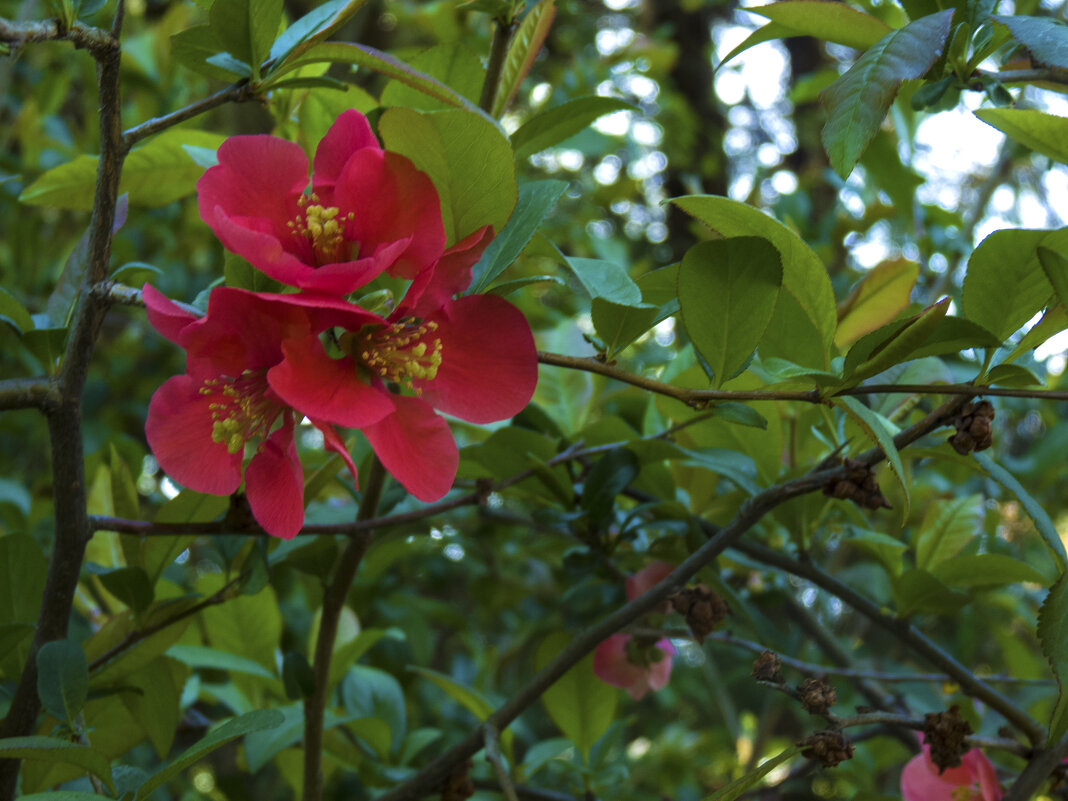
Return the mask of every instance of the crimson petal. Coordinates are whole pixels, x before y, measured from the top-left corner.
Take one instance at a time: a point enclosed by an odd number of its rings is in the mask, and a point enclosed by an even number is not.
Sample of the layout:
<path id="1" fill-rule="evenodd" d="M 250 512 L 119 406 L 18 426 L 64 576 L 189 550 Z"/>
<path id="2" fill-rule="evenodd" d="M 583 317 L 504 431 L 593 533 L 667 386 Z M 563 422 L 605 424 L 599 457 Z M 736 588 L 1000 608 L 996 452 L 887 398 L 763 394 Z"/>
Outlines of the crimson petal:
<path id="1" fill-rule="evenodd" d="M 447 423 L 426 403 L 419 399 L 400 395 L 392 397 L 397 411 L 379 422 L 361 429 L 384 466 L 415 498 L 425 502 L 437 501 L 448 492 L 455 478 L 459 459 L 457 446 Z"/>
<path id="2" fill-rule="evenodd" d="M 304 518 L 303 495 L 304 485 L 303 474 L 297 453 L 293 436 L 294 423 L 291 415 L 287 414 L 282 427 L 273 432 L 262 445 L 245 470 L 246 494 L 253 516 L 262 528 L 273 536 L 288 540 L 297 535 L 302 527 Z"/>

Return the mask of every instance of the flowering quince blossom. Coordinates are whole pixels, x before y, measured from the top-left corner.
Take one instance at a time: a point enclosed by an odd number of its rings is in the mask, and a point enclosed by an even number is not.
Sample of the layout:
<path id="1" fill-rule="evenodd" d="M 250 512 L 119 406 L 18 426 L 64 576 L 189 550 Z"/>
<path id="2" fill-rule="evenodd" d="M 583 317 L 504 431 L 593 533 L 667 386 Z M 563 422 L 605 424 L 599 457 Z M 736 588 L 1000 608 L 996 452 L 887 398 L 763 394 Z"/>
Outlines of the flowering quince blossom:
<path id="1" fill-rule="evenodd" d="M 594 673 L 603 681 L 613 686 L 625 689 L 632 699 L 639 700 L 651 690 L 655 691 L 663 688 L 668 682 L 675 650 L 669 640 L 664 638 L 654 643 L 641 641 L 628 634 L 617 633 L 600 643 L 594 652 Z M 646 592 L 672 572 L 676 566 L 669 563 L 657 561 L 627 578 L 626 589 L 628 600 L 633 600 Z M 666 602 L 656 609 L 663 613 L 669 612 L 670 606 Z"/>
<path id="2" fill-rule="evenodd" d="M 442 256 L 446 242 L 438 194 L 430 179 L 402 155 L 382 150 L 363 114 L 351 109 L 341 114 L 318 145 L 308 195 L 308 162 L 303 150 L 295 143 L 267 135 L 233 136 L 218 149 L 218 164 L 207 170 L 197 184 L 200 215 L 229 249 L 272 278 L 304 290 L 346 296 L 385 271 L 411 281 Z"/>
<path id="3" fill-rule="evenodd" d="M 247 498 L 254 518 L 270 534 L 287 540 L 298 534 L 303 522 L 303 475 L 294 442 L 294 422 L 301 417 L 268 386 L 267 371 L 283 360 L 282 344 L 286 339 L 308 335 L 308 319 L 300 310 L 261 306 L 250 293 L 222 288 L 212 291 L 207 315 L 201 318 L 172 302 L 148 284 L 142 292 L 149 320 L 159 333 L 187 350 L 187 373 L 168 379 L 151 398 L 146 425 L 146 437 L 162 469 L 179 483 L 198 492 L 227 495 L 237 491 L 244 477 Z M 325 446 L 341 455 L 355 476 L 355 465 L 332 425 L 312 420 L 324 435 Z M 246 449 L 255 450 L 246 468 L 242 471 Z"/>
<path id="4" fill-rule="evenodd" d="M 987 757 L 978 749 L 971 749 L 962 755 L 962 764 L 954 768 L 948 768 L 941 772 L 932 760 L 930 746 L 924 743 L 922 753 L 914 757 L 906 764 L 901 776 L 901 788 L 904 801 L 1000 801 L 1003 795 L 993 766 Z"/>

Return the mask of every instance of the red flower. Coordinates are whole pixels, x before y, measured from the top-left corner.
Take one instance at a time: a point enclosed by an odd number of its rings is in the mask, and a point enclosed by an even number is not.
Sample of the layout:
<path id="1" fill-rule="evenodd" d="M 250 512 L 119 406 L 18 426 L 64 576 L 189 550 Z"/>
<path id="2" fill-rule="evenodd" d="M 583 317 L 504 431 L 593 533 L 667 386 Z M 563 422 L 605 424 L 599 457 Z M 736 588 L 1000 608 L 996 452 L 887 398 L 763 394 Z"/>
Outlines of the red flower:
<path id="1" fill-rule="evenodd" d="M 922 753 L 914 757 L 906 764 L 901 776 L 901 788 L 904 801 L 1000 801 L 1003 795 L 993 766 L 985 755 L 978 749 L 971 749 L 964 754 L 960 767 L 944 769 L 941 773 L 930 757 L 930 745 L 924 744 Z"/>
<path id="2" fill-rule="evenodd" d="M 244 472 L 245 490 L 255 520 L 270 534 L 287 540 L 297 534 L 303 523 L 303 475 L 293 440 L 294 425 L 299 416 L 268 386 L 267 371 L 283 359 L 282 341 L 309 334 L 308 318 L 301 310 L 259 305 L 249 293 L 221 288 L 212 292 L 207 316 L 201 318 L 173 303 L 148 284 L 142 292 L 150 321 L 161 334 L 187 350 L 187 372 L 166 381 L 151 398 L 145 433 L 162 470 L 184 486 L 200 492 L 227 495 L 239 489 L 246 449 L 255 451 Z M 342 455 L 355 476 L 355 467 L 333 426 L 312 420 L 324 435 L 326 447 Z"/>
<path id="3" fill-rule="evenodd" d="M 352 109 L 341 114 L 317 147 L 310 195 L 305 193 L 308 186 L 308 162 L 299 145 L 268 135 L 230 137 L 218 150 L 218 164 L 205 172 L 198 184 L 200 214 L 225 246 L 274 279 L 309 291 L 346 295 L 386 271 L 410 280 L 435 263 L 444 251 L 445 237 L 438 195 L 430 179 L 401 155 L 382 150 L 363 115 Z"/>
<path id="4" fill-rule="evenodd" d="M 346 427 L 360 428 L 386 469 L 415 497 L 423 501 L 436 501 L 450 490 L 458 467 L 458 450 L 448 425 L 435 409 L 474 423 L 495 422 L 515 415 L 529 403 L 537 381 L 537 355 L 529 326 L 520 311 L 498 296 L 478 295 L 451 300 L 444 289 L 479 258 L 482 231 L 474 245 L 459 250 L 439 264 L 433 278 L 414 288 L 387 319 L 335 298 L 306 295 L 259 295 L 261 302 L 278 307 L 301 307 L 306 310 L 312 331 L 283 343 L 284 359 L 267 373 L 270 386 L 284 402 L 313 418 Z M 318 334 L 329 329 L 336 339 L 337 354 L 328 354 Z"/>
<path id="5" fill-rule="evenodd" d="M 662 639 L 653 644 L 643 644 L 628 634 L 614 634 L 599 644 L 594 652 L 594 673 L 603 681 L 613 686 L 625 689 L 632 699 L 639 700 L 651 690 L 660 690 L 667 684 L 675 651 L 668 638 Z"/>
<path id="6" fill-rule="evenodd" d="M 654 643 L 640 641 L 627 634 L 614 634 L 597 646 L 594 656 L 594 673 L 602 680 L 611 685 L 625 689 L 634 700 L 639 700 L 650 690 L 656 691 L 663 688 L 668 682 L 675 650 L 668 639 L 662 639 Z M 656 560 L 639 572 L 628 577 L 626 581 L 626 597 L 631 601 L 644 594 L 669 575 L 676 568 L 672 564 Z M 670 609 L 670 603 L 666 601 L 655 610 L 666 614 Z"/>

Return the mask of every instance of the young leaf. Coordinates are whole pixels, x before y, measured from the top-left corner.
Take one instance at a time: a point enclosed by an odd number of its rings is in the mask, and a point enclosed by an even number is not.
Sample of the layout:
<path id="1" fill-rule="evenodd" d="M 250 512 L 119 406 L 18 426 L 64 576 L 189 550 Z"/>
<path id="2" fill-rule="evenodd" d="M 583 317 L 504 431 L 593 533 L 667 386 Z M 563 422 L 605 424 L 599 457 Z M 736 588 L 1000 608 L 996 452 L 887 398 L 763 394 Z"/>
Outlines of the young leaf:
<path id="1" fill-rule="evenodd" d="M 756 208 L 728 198 L 707 195 L 682 197 L 671 200 L 682 210 L 726 237 L 757 236 L 768 240 L 779 252 L 783 270 L 782 289 L 774 313 L 760 344 L 761 357 L 778 356 L 808 367 L 826 368 L 837 320 L 833 290 L 823 263 L 811 248 L 793 231 Z"/>
<path id="2" fill-rule="evenodd" d="M 168 765 L 154 774 L 137 790 L 136 801 L 144 801 L 158 788 L 190 766 L 202 760 L 210 753 L 235 739 L 251 732 L 275 728 L 281 725 L 284 720 L 282 713 L 275 709 L 262 709 L 253 711 L 229 720 L 213 729 L 204 737 Z"/>
<path id="3" fill-rule="evenodd" d="M 81 711 L 88 693 L 88 665 L 83 648 L 77 643 L 65 639 L 45 643 L 37 653 L 37 689 L 42 705 L 49 714 L 73 728 L 75 719 Z"/>
<path id="4" fill-rule="evenodd" d="M 556 11 L 555 0 L 540 0 L 526 15 L 516 30 L 509 44 L 509 48 L 501 70 L 494 97 L 491 113 L 494 118 L 500 118 L 518 91 L 519 87 L 532 65 L 547 35 Z"/>
<path id="5" fill-rule="evenodd" d="M 257 82 L 260 77 L 260 65 L 267 56 L 278 30 L 283 8 L 283 0 L 215 0 L 210 10 L 210 24 L 217 38 L 230 54 L 249 65 L 252 71 L 252 79 Z"/>
<path id="6" fill-rule="evenodd" d="M 916 547 L 916 566 L 932 572 L 947 560 L 951 559 L 980 532 L 983 516 L 983 499 L 981 495 L 972 495 L 954 499 L 934 501 L 927 510 L 917 536 Z"/>
<path id="7" fill-rule="evenodd" d="M 917 351 L 944 320 L 950 301 L 948 296 L 909 319 L 889 336 L 877 343 L 863 339 L 847 354 L 844 370 L 845 377 L 854 385 L 895 365 L 919 357 Z"/>
<path id="8" fill-rule="evenodd" d="M 486 224 L 501 231 L 518 200 L 514 161 L 508 141 L 496 126 L 478 114 L 456 109 L 421 113 L 408 108 L 396 107 L 383 112 L 379 122 L 379 130 L 387 148 L 406 156 L 434 182 L 441 199 L 443 218 L 448 244 L 454 244 Z"/>
<path id="9" fill-rule="evenodd" d="M 1068 163 L 1068 118 L 1052 115 L 1036 109 L 996 108 L 983 108 L 973 112 L 977 117 L 1030 149 L 1063 163 Z M 1068 36 L 1068 27 L 1064 29 Z"/>
<path id="10" fill-rule="evenodd" d="M 885 22 L 865 12 L 842 3 L 828 2 L 824 0 L 786 0 L 763 6 L 747 7 L 746 11 L 764 16 L 776 23 L 791 29 L 791 35 L 805 35 L 865 51 L 892 30 Z"/>
<path id="11" fill-rule="evenodd" d="M 849 297 L 839 308 L 839 320 L 834 343 L 840 348 L 853 342 L 860 337 L 893 320 L 909 304 L 909 297 L 918 276 L 919 264 L 903 259 L 882 262 L 868 273 Z"/>
<path id="12" fill-rule="evenodd" d="M 1068 729 L 1068 669 L 1068 574 L 1062 574 L 1050 590 L 1038 614 L 1037 632 L 1043 651 L 1057 679 L 1059 686 L 1058 697 L 1051 716 L 1048 742 L 1051 746 L 1060 740 Z"/>
<path id="13" fill-rule="evenodd" d="M 682 317 L 691 340 L 713 371 L 714 384 L 717 389 L 744 364 L 760 342 L 776 307 L 783 279 L 782 261 L 776 248 L 764 238 L 747 236 L 700 242 L 684 254 L 678 274 L 678 295 Z"/>
<path id="14" fill-rule="evenodd" d="M 529 242 L 544 219 L 567 188 L 567 182 L 555 180 L 540 180 L 519 185 L 517 199 L 513 212 L 507 223 L 485 250 L 480 260 L 473 268 L 473 279 L 467 294 L 477 294 L 485 291 L 490 285 L 519 255 Z"/>
<path id="15" fill-rule="evenodd" d="M 841 177 L 846 178 L 878 130 L 902 82 L 907 79 L 921 77 L 940 55 L 949 32 L 953 9 L 946 10 L 914 21 L 902 28 L 887 34 L 861 56 L 847 72 L 820 93 L 820 100 L 827 109 L 829 119 L 823 130 L 822 140 L 833 167 Z"/>
<path id="16" fill-rule="evenodd" d="M 571 669 L 542 695 L 542 701 L 550 717 L 563 733 L 575 743 L 583 757 L 583 762 L 588 762 L 590 750 L 612 723 L 618 701 L 618 691 L 601 680 L 593 673 L 593 654 L 591 653 Z M 535 670 L 540 670 L 559 654 L 572 639 L 565 632 L 556 632 L 546 637 L 538 647 L 535 657 Z"/>
<path id="17" fill-rule="evenodd" d="M 833 403 L 841 408 L 854 420 L 873 442 L 883 450 L 892 472 L 897 480 L 903 495 L 901 518 L 903 522 L 908 518 L 910 503 L 909 489 L 900 455 L 893 441 L 893 436 L 879 415 L 852 396 L 840 396 L 832 399 Z"/>
<path id="18" fill-rule="evenodd" d="M 607 114 L 622 110 L 639 111 L 638 107 L 628 101 L 619 98 L 595 96 L 587 96 L 574 99 L 537 114 L 528 120 L 511 135 L 511 142 L 517 159 L 521 159 L 553 146 L 580 132 L 599 118 Z"/>

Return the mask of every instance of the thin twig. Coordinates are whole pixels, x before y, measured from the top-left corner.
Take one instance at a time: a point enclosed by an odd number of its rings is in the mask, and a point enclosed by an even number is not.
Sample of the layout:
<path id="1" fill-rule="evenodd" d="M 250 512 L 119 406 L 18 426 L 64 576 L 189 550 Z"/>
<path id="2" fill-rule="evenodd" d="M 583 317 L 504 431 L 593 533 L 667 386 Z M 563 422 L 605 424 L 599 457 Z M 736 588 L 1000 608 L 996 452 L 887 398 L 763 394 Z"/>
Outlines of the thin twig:
<path id="1" fill-rule="evenodd" d="M 515 789 L 499 751 L 498 742 L 498 732 L 492 724 L 486 724 L 484 735 L 484 744 L 485 758 L 492 766 L 497 777 L 501 791 L 508 801 L 519 801 Z"/>
<path id="2" fill-rule="evenodd" d="M 479 107 L 488 114 L 492 113 L 492 109 L 496 95 L 499 90 L 498 84 L 500 79 L 501 71 L 507 55 L 509 43 L 516 24 L 514 20 L 508 19 L 496 19 L 486 73 L 479 101 Z"/>
<path id="3" fill-rule="evenodd" d="M 70 41 L 76 48 L 88 50 L 98 60 L 102 60 L 118 53 L 119 47 L 118 40 L 107 31 L 75 21 L 68 30 L 64 31 L 56 19 L 31 22 L 14 22 L 0 17 L 0 42 L 18 47 L 28 44 L 51 41 Z"/>
<path id="4" fill-rule="evenodd" d="M 122 138 L 124 149 L 128 150 L 139 141 L 229 102 L 243 102 L 254 98 L 254 93 L 247 81 L 242 80 L 212 95 L 166 115 L 150 119 L 125 131 Z"/>
<path id="5" fill-rule="evenodd" d="M 323 789 L 322 757 L 324 717 L 329 687 L 329 676 L 339 620 L 347 599 L 348 593 L 371 539 L 371 531 L 368 530 L 353 538 L 340 557 L 336 571 L 324 593 L 316 642 L 313 666 L 315 681 L 313 693 L 304 700 L 304 750 L 305 754 L 303 796 L 304 801 L 321 801 Z M 376 457 L 372 462 L 357 514 L 357 519 L 367 519 L 374 515 L 385 482 L 385 469 Z"/>
<path id="6" fill-rule="evenodd" d="M 985 71 L 976 71 L 981 77 L 996 80 L 1002 83 L 1035 83 L 1046 82 L 1064 84 L 1068 84 L 1068 71 L 1047 69 L 1025 69 L 1027 70 Z"/>

